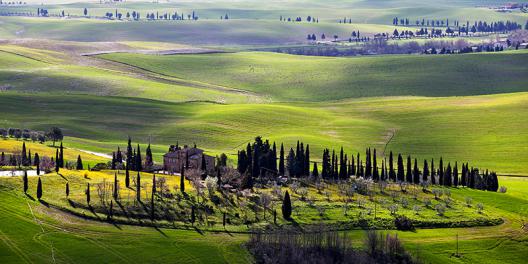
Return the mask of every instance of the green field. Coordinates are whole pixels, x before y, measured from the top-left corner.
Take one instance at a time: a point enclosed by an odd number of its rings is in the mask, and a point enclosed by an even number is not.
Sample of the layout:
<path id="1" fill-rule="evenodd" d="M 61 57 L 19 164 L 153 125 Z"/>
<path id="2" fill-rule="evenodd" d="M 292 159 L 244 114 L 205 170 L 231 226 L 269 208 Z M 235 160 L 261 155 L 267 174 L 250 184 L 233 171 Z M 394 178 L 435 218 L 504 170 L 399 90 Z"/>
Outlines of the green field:
<path id="1" fill-rule="evenodd" d="M 528 59 L 528 53 L 514 54 L 486 54 L 454 56 L 392 56 L 353 58 L 331 58 L 262 53 L 236 53 L 232 54 L 157 56 L 130 54 L 115 54 L 101 55 L 102 58 L 133 65 L 162 74 L 246 90 L 266 95 L 280 101 L 320 101 L 362 97 L 411 95 L 418 96 L 450 96 L 518 92 L 525 91 L 528 84 L 524 75 L 528 69 L 524 61 Z"/>
<path id="2" fill-rule="evenodd" d="M 270 183 L 248 195 L 204 189 L 204 195 L 199 195 L 197 185 L 185 181 L 186 195 L 179 192 L 180 176 L 156 176 L 165 181 L 171 195 L 155 197 L 157 219 L 150 219 L 150 195 L 153 174 L 142 173 L 142 203 L 136 202 L 135 171 L 131 188 L 124 186 L 124 171 L 77 171 L 65 169 L 41 176 L 44 188 L 43 201 L 36 201 L 36 177 L 29 177 L 28 195 L 23 194 L 21 177 L 0 177 L 0 263 L 251 263 L 255 261 L 244 245 L 252 228 L 308 229 L 323 225 L 351 236 L 355 248 L 366 238 L 361 226 L 380 228 L 398 235 L 408 252 L 425 263 L 525 263 L 528 255 L 528 214 L 528 54 L 527 50 L 455 55 L 386 55 L 347 57 L 311 57 L 256 51 L 308 46 L 307 34 L 335 36 L 346 40 L 352 31 L 360 31 L 363 36 L 417 29 L 413 27 L 396 27 L 391 24 L 392 18 L 461 20 L 512 21 L 525 25 L 528 15 L 518 10 L 503 14 L 487 7 L 511 2 L 500 0 L 445 0 L 325 1 L 321 0 L 265 1 L 135 1 L 112 4 L 30 0 L 28 6 L 0 6 L 0 12 L 33 12 L 44 7 L 53 15 L 63 10 L 73 18 L 0 16 L 0 128 L 18 128 L 45 131 L 55 125 L 64 131 L 65 160 L 74 161 L 80 154 L 86 166 L 109 161 L 104 156 L 119 148 L 124 151 L 128 137 L 144 151 L 150 142 L 155 160 L 159 165 L 170 144 L 196 144 L 210 155 L 228 154 L 228 165 L 236 165 L 236 154 L 257 136 L 294 148 L 298 139 L 310 145 L 311 160 L 319 162 L 324 148 L 343 149 L 348 155 L 365 154 L 365 148 L 376 148 L 379 162 L 391 151 L 422 160 L 443 159 L 444 163 L 469 162 L 469 166 L 498 172 L 500 186 L 508 188 L 505 193 L 433 186 L 423 193 L 420 187 L 410 187 L 406 193 L 396 184 L 389 185 L 386 193 L 376 184 L 370 184 L 371 196 L 357 192 L 353 198 L 345 197 L 343 184 L 328 183 L 320 193 L 313 182 L 302 182 L 306 198 L 291 184 L 279 188 L 282 193 L 288 190 L 292 198 L 294 223 L 281 218 L 281 197 Z M 113 224 L 107 221 L 108 205 L 100 201 L 101 187 L 112 183 L 116 172 L 120 196 L 115 202 Z M 146 12 L 197 13 L 199 21 L 145 21 Z M 508 33 L 482 36 L 429 39 L 392 40 L 388 43 L 466 40 L 473 44 L 508 37 Z M 86 6 L 90 16 L 102 16 L 107 12 L 141 12 L 142 21 L 122 21 L 79 17 Z M 408 232 L 396 231 L 389 205 L 398 205 L 398 213 L 412 219 L 419 228 Z M 31 152 L 54 158 L 56 148 L 49 143 L 24 142 Z M 22 140 L 0 139 L 0 152 L 15 153 L 21 150 Z M 319 23 L 279 22 L 279 16 L 305 19 L 308 15 L 319 18 Z M 270 209 L 260 205 L 263 193 L 272 196 Z M 88 206 L 84 192 L 88 182 L 92 187 L 92 200 Z M 190 225 L 191 205 L 197 207 L 198 221 Z M 443 216 L 433 206 L 451 201 Z M 442 189 L 444 196 L 434 200 L 433 189 Z M 63 191 L 67 181 L 72 192 L 67 199 Z M 230 220 L 226 227 L 221 225 L 224 211 Z M 319 43 L 319 48 L 332 48 L 333 43 Z M 272 212 L 278 210 L 277 226 L 273 223 Z M 343 18 L 352 19 L 352 24 L 336 23 Z M 426 199 L 432 199 L 432 206 L 425 206 Z M 458 243 L 460 257 L 454 256 Z M 227 13 L 230 20 L 218 19 Z M 159 55 L 172 52 L 185 54 Z"/>

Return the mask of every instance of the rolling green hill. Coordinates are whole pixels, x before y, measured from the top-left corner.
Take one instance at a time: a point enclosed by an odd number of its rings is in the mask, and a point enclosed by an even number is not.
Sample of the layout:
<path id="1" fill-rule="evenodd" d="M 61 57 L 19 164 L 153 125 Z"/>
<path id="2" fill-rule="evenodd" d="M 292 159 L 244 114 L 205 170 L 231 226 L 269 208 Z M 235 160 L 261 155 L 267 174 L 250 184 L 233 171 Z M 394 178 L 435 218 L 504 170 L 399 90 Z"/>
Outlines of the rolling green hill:
<path id="1" fill-rule="evenodd" d="M 479 96 L 436 98 L 408 97 L 357 99 L 331 103 L 308 103 L 236 104 L 224 105 L 208 103 L 172 103 L 142 99 L 72 95 L 25 95 L 13 93 L 3 93 L 0 98 L 4 120 L 0 121 L 0 127 L 22 126 L 38 129 L 46 129 L 52 125 L 61 126 L 67 135 L 92 141 L 71 140 L 73 144 L 84 144 L 84 148 L 95 148 L 109 152 L 125 142 L 127 135 L 131 135 L 135 140 L 144 143 L 151 139 L 158 157 L 166 150 L 167 145 L 177 142 L 190 144 L 195 143 L 213 153 L 234 153 L 258 135 L 292 146 L 299 139 L 311 145 L 314 158 L 320 156 L 323 147 L 344 147 L 349 152 L 355 153 L 369 146 L 376 147 L 381 151 L 388 142 L 387 149 L 428 159 L 443 156 L 446 161 L 469 161 L 475 166 L 487 168 L 503 173 L 524 174 L 528 169 L 528 161 L 525 154 L 528 138 L 526 121 L 528 110 L 528 93 L 520 93 Z"/>
<path id="2" fill-rule="evenodd" d="M 527 91 L 528 81 L 525 74 L 528 70 L 528 53 L 500 54 L 473 54 L 453 56 L 390 56 L 343 58 L 315 57 L 253 52 L 242 53 L 160 56 L 129 54 L 106 54 L 99 57 L 134 65 L 155 72 L 176 77 L 242 89 L 269 96 L 277 100 L 286 101 L 320 101 L 362 97 L 411 95 L 418 96 L 451 96 L 474 95 Z"/>

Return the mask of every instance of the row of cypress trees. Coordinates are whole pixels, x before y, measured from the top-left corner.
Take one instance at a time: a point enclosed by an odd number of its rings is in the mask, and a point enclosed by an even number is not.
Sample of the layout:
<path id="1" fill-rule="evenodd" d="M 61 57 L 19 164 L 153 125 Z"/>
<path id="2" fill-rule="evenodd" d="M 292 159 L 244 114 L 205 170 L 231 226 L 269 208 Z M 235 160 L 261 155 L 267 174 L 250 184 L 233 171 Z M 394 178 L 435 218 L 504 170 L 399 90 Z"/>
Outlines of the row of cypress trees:
<path id="1" fill-rule="evenodd" d="M 241 174 L 245 174 L 253 178 L 261 176 L 264 172 L 271 172 L 278 175 L 301 178 L 305 177 L 320 178 L 327 180 L 345 180 L 353 176 L 372 180 L 376 182 L 381 181 L 404 182 L 412 184 L 420 184 L 424 183 L 447 186 L 465 186 L 477 189 L 493 191 L 498 191 L 498 178 L 496 172 L 482 171 L 477 168 L 470 167 L 468 163 L 461 163 L 463 169 L 459 170 L 459 163 L 445 165 L 442 157 L 436 169 L 434 158 L 430 162 L 424 159 L 421 168 L 417 158 L 412 159 L 410 155 L 405 158 L 400 153 L 397 158 L 395 162 L 393 151 L 390 152 L 388 161 L 382 159 L 380 168 L 376 149 L 367 148 L 365 152 L 365 160 L 361 159 L 360 152 L 355 156 L 346 154 L 342 147 L 337 154 L 335 150 L 323 149 L 321 173 L 316 162 L 311 166 L 309 145 L 299 141 L 297 143 L 296 149 L 291 148 L 287 156 L 285 157 L 284 145 L 281 144 L 278 159 L 277 157 L 276 143 L 270 144 L 268 140 L 263 141 L 261 137 L 257 137 L 253 144 L 248 144 L 245 150 L 239 151 L 237 169 Z"/>

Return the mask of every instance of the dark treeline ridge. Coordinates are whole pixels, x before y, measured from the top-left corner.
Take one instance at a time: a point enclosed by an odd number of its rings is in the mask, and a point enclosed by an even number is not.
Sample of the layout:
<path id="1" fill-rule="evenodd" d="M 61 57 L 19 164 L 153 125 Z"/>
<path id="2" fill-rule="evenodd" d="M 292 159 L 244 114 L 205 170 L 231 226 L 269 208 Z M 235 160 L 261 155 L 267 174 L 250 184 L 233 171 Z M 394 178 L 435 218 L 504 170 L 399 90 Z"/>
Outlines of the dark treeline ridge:
<path id="1" fill-rule="evenodd" d="M 359 249 L 352 247 L 353 241 L 346 234 L 332 231 L 297 233 L 281 231 L 283 232 L 263 233 L 254 233 L 250 235 L 250 240 L 247 244 L 250 251 L 255 257 L 256 263 L 317 263 L 321 264 L 340 263 L 412 263 L 414 262 L 410 255 L 405 251 L 403 246 L 397 236 L 374 231 L 368 231 L 365 240 L 360 243 L 364 246 Z"/>
<path id="2" fill-rule="evenodd" d="M 472 33 L 481 32 L 506 33 L 515 30 L 522 29 L 522 25 L 518 24 L 517 22 L 507 21 L 496 21 L 492 22 L 482 21 L 475 21 L 471 24 L 469 21 L 463 22 L 460 25 L 460 21 L 456 20 L 450 22 L 449 19 L 444 20 L 442 19 L 422 19 L 420 20 L 418 19 L 413 22 L 406 18 L 400 18 L 394 17 L 392 23 L 394 25 L 410 26 L 445 27 L 449 28 L 452 27 L 460 30 L 459 32 L 467 33 L 472 32 Z"/>
<path id="3" fill-rule="evenodd" d="M 245 175 L 244 188 L 251 188 L 254 178 L 270 178 L 283 176 L 315 180 L 336 181 L 347 180 L 352 177 L 362 178 L 376 182 L 382 181 L 422 185 L 439 185 L 451 187 L 463 186 L 474 189 L 492 191 L 496 192 L 499 187 L 497 174 L 488 170 L 482 171 L 477 168 L 470 167 L 469 163 L 449 162 L 445 163 L 442 156 L 436 165 L 434 158 L 429 161 L 425 159 L 419 163 L 417 158 L 412 159 L 410 155 L 406 157 L 399 153 L 395 155 L 391 150 L 387 161 L 384 156 L 378 159 L 376 149 L 367 148 L 363 159 L 360 153 L 348 155 L 341 146 L 340 151 L 324 149 L 320 169 L 318 162 L 311 162 L 310 146 L 298 140 L 296 148 L 285 149 L 282 143 L 279 151 L 275 143 L 270 144 L 269 140 L 263 141 L 261 137 L 256 137 L 254 144 L 248 143 L 246 149 L 238 152 L 238 160 L 237 169 L 241 175 Z"/>

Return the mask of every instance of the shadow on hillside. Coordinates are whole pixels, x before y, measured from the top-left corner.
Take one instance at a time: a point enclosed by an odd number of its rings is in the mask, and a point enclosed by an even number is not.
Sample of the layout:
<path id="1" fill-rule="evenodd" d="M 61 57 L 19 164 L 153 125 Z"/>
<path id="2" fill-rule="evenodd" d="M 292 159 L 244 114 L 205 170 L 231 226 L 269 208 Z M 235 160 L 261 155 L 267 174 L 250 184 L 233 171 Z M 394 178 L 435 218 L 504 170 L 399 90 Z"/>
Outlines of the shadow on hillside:
<path id="1" fill-rule="evenodd" d="M 26 195 L 25 193 L 26 197 L 33 201 L 35 201 L 35 198 L 31 196 L 31 195 L 26 193 Z"/>

